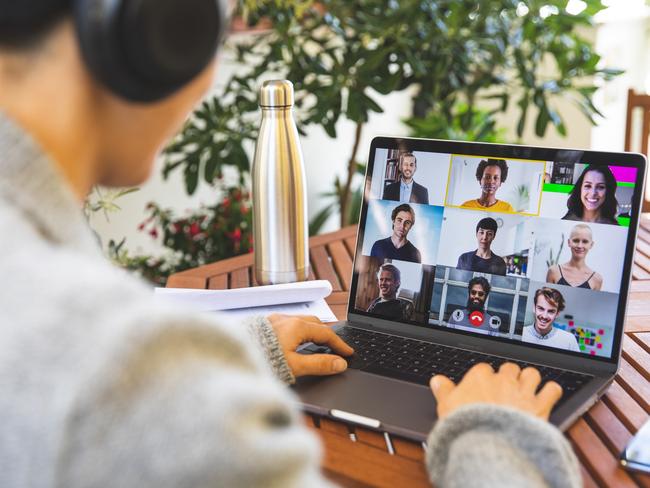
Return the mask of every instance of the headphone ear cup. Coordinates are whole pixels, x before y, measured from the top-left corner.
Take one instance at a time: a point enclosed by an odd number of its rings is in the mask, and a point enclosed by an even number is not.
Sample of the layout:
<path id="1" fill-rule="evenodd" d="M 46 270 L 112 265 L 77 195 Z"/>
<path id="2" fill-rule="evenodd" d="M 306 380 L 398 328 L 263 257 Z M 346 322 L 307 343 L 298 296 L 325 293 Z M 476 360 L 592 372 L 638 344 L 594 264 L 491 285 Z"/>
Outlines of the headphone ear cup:
<path id="1" fill-rule="evenodd" d="M 182 87 L 200 73 L 212 60 L 225 30 L 226 18 L 224 0 L 75 0 L 74 7 L 76 30 L 85 63 L 96 79 L 116 95 L 134 102 L 151 102 L 162 99 Z"/>

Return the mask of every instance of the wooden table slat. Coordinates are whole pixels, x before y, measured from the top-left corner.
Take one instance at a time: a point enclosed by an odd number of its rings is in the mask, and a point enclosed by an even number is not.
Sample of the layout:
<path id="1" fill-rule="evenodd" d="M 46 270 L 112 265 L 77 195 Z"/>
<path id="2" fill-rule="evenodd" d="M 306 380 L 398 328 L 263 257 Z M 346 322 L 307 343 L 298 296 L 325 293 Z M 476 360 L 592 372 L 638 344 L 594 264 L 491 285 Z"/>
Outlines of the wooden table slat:
<path id="1" fill-rule="evenodd" d="M 392 443 L 394 448 L 397 455 L 403 456 L 407 458 L 415 460 L 423 463 L 425 459 L 425 452 L 422 446 L 414 443 L 412 441 L 399 438 L 395 436 L 391 436 Z"/>
<path id="2" fill-rule="evenodd" d="M 311 260 L 315 275 L 318 279 L 325 280 L 329 280 L 332 284 L 332 286 L 335 291 L 341 291 L 342 289 L 335 271 L 333 267 L 325 245 L 313 247 L 310 251 Z"/>
<path id="3" fill-rule="evenodd" d="M 584 419 L 580 418 L 568 431 L 568 435 L 571 440 L 577 456 L 586 467 L 597 483 L 604 485 L 609 485 L 619 487 L 633 487 L 637 486 L 633 479 L 624 470 L 620 469 L 618 462 L 611 454 L 596 434 L 591 429 Z"/>
<path id="4" fill-rule="evenodd" d="M 343 243 L 339 241 L 340 242 L 334 242 L 327 245 L 327 249 L 332 259 L 332 263 L 342 286 L 342 289 L 346 291 L 350 289 L 352 274 L 352 259 L 348 253 Z"/>
<path id="5" fill-rule="evenodd" d="M 590 409 L 587 415 L 588 423 L 594 432 L 595 431 L 608 448 L 612 454 L 617 455 L 620 453 L 632 436 L 631 432 L 624 425 L 609 408 L 604 402 L 599 402 Z"/>
<path id="6" fill-rule="evenodd" d="M 354 236 L 350 237 L 347 238 L 343 241 L 349 254 L 353 259 L 356 251 L 356 233 Z"/>
<path id="7" fill-rule="evenodd" d="M 650 381 L 650 356 L 644 348 L 640 345 L 630 336 L 624 336 L 623 343 L 623 357 L 632 364 L 637 371 L 648 380 Z"/>
<path id="8" fill-rule="evenodd" d="M 635 264 L 633 265 L 632 274 L 632 278 L 635 280 L 650 280 L 650 272 L 648 272 L 644 270 Z"/>
<path id="9" fill-rule="evenodd" d="M 387 450 L 386 446 L 386 442 L 384 437 L 381 433 L 357 426 L 355 429 L 355 434 L 357 438 L 358 442 L 362 442 L 377 448 Z"/>
<path id="10" fill-rule="evenodd" d="M 629 394 L 617 380 L 611 384 L 603 398 L 603 400 L 622 422 L 630 432 L 636 432 L 645 422 L 648 418 L 648 414 Z"/>
<path id="11" fill-rule="evenodd" d="M 580 469 L 582 476 L 583 484 L 583 488 L 599 488 L 598 484 L 596 483 L 587 470 L 582 463 L 581 465 L 580 463 Z"/>
<path id="12" fill-rule="evenodd" d="M 643 333 L 637 333 L 633 336 L 645 350 L 649 353 L 650 353 L 650 332 L 645 332 Z"/>
<path id="13" fill-rule="evenodd" d="M 375 487 L 384 487 L 389 488 L 400 487 L 429 486 L 427 475 L 425 470 L 424 463 L 401 457 L 391 456 L 386 452 L 361 442 L 352 442 L 347 438 L 327 432 L 321 436 L 324 447 L 325 457 L 323 464 L 326 470 L 331 470 L 341 474 L 356 482 L 360 481 Z"/>
<path id="14" fill-rule="evenodd" d="M 619 370 L 618 379 L 623 387 L 646 411 L 650 412 L 650 384 L 639 372 L 635 370 L 633 366 L 624 359 L 621 362 Z"/>
<path id="15" fill-rule="evenodd" d="M 223 274 L 213 276 L 208 279 L 208 284 L 207 289 L 213 289 L 217 290 L 222 289 L 228 289 L 228 272 Z"/>
<path id="16" fill-rule="evenodd" d="M 232 289 L 248 287 L 250 286 L 250 268 L 246 267 L 235 270 L 230 273 L 230 288 Z"/>

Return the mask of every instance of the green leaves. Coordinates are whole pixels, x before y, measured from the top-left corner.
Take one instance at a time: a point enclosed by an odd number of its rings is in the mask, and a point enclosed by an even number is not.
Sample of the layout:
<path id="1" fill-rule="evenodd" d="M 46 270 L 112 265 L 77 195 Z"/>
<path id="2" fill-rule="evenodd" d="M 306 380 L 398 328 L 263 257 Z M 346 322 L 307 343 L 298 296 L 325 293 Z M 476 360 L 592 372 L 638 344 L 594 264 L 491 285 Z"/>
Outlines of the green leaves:
<path id="1" fill-rule="evenodd" d="M 272 27 L 254 35 L 233 38 L 230 45 L 241 67 L 219 93 L 201 105 L 181 134 L 167 149 L 163 175 L 182 169 L 187 193 L 194 193 L 201 182 L 217 185 L 226 166 L 237 170 L 243 183 L 250 169 L 249 154 L 257 134 L 259 119 L 257 96 L 260 83 L 271 76 L 293 80 L 296 92 L 295 118 L 301 132 L 311 125 L 321 126 L 331 139 L 337 137 L 336 124 L 343 118 L 362 125 L 368 122 L 372 114 L 384 112 L 379 96 L 406 89 L 414 90 L 413 118 L 407 123 L 417 135 L 485 140 L 499 138 L 492 116 L 515 105 L 516 114 L 511 123 L 521 138 L 527 123 L 532 123 L 536 134 L 542 138 L 550 127 L 564 136 L 568 131 L 556 107 L 562 99 L 573 101 L 592 123 L 600 113 L 592 100 L 596 86 L 620 74 L 618 70 L 604 67 L 591 42 L 579 32 L 593 25 L 593 15 L 604 8 L 600 0 L 585 0 L 586 8 L 576 16 L 566 12 L 566 0 L 523 1 L 517 0 L 425 0 L 325 0 L 318 2 L 311 0 L 239 0 L 240 11 L 251 27 L 259 22 Z M 353 204 L 349 195 L 340 197 Z M 339 187 L 351 188 L 345 181 Z"/>

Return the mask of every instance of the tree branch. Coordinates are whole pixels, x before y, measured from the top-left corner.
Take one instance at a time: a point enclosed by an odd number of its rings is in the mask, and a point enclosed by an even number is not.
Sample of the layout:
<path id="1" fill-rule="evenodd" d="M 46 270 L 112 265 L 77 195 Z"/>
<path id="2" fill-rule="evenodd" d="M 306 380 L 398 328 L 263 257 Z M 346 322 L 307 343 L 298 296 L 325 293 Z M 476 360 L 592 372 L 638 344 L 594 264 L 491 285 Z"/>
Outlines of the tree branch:
<path id="1" fill-rule="evenodd" d="M 349 215 L 348 215 L 351 196 L 350 192 L 352 181 L 356 172 L 356 156 L 360 142 L 363 122 L 358 122 L 356 126 L 354 143 L 351 155 L 348 164 L 348 168 L 347 177 L 343 191 L 339 194 L 340 222 L 341 227 L 346 226 L 350 221 Z"/>

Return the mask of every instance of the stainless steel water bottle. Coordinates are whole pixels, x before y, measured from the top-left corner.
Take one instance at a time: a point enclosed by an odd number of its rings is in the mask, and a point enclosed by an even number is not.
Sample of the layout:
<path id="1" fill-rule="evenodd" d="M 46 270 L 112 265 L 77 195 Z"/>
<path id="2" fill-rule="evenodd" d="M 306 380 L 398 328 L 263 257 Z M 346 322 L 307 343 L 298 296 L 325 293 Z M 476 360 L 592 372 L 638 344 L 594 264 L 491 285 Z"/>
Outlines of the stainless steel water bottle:
<path id="1" fill-rule="evenodd" d="M 292 82 L 285 80 L 264 81 L 260 91 L 260 103 L 262 118 L 252 169 L 252 180 L 255 276 L 258 284 L 273 284 L 307 280 L 309 272 L 309 257 L 306 183 L 303 158 L 296 126 L 292 114 L 294 95 Z"/>

